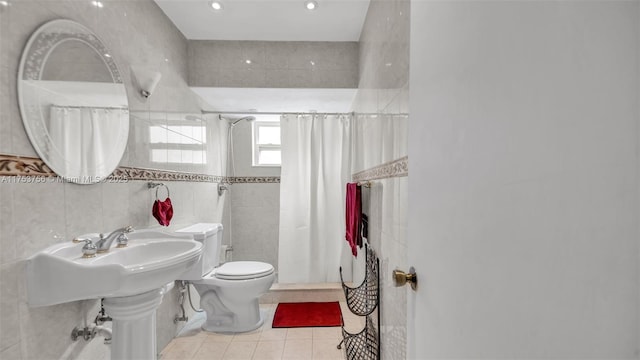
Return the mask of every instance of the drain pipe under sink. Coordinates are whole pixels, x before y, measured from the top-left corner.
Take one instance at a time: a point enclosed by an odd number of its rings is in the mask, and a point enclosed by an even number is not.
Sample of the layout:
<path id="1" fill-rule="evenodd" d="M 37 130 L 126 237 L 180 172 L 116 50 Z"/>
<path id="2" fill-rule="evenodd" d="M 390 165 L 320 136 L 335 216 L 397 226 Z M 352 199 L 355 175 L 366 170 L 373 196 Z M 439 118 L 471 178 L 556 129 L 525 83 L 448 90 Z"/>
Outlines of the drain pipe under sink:
<path id="1" fill-rule="evenodd" d="M 182 314 L 182 316 L 176 315 L 174 319 L 174 323 L 176 324 L 180 321 L 188 321 L 188 317 L 186 316 L 186 312 L 184 307 L 185 293 L 187 290 L 188 283 L 187 285 L 186 282 L 181 280 L 182 281 L 178 281 L 179 287 L 178 289 L 179 293 L 178 303 L 180 307 Z"/>

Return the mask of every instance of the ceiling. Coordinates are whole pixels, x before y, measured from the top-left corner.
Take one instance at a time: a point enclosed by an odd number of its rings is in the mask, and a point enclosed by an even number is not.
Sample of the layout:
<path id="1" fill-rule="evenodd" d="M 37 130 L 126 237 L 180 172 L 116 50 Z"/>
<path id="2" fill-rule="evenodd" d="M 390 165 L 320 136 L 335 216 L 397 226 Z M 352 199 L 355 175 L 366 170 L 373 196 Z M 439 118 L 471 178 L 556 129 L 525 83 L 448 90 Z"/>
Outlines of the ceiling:
<path id="1" fill-rule="evenodd" d="M 223 6 L 222 10 L 216 11 L 211 8 L 209 0 L 154 0 L 188 40 L 245 40 L 268 41 L 358 41 L 368 8 L 369 0 L 316 0 L 318 4 L 316 10 L 310 11 L 306 9 L 304 0 L 218 0 Z"/>

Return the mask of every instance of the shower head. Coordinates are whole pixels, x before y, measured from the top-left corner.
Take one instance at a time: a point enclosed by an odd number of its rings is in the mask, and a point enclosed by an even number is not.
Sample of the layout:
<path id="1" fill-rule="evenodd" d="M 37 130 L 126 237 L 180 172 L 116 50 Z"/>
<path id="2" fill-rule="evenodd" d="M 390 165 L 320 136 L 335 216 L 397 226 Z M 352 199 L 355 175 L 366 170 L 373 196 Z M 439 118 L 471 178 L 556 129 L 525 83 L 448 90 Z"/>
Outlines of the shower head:
<path id="1" fill-rule="evenodd" d="M 251 122 L 255 120 L 255 117 L 253 116 L 247 116 L 240 118 L 236 120 L 231 123 L 232 126 L 235 125 L 240 122 L 244 120 L 248 121 L 246 122 Z"/>
<path id="2" fill-rule="evenodd" d="M 238 118 L 228 118 L 224 117 L 221 115 L 219 115 L 219 119 L 228 121 L 232 127 L 236 125 L 238 123 L 244 120 L 251 122 L 255 120 L 255 117 L 253 116 L 246 116 Z"/>

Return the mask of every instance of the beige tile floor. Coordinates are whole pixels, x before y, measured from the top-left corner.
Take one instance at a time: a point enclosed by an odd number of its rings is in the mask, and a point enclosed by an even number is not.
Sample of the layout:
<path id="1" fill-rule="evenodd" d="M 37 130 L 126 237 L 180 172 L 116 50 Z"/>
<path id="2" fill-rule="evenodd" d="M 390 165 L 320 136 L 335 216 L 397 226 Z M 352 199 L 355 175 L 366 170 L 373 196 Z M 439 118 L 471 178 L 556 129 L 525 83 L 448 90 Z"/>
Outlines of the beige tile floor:
<path id="1" fill-rule="evenodd" d="M 271 327 L 276 304 L 260 304 L 261 310 L 265 319 L 264 325 L 255 331 L 239 334 L 229 334 L 209 333 L 199 329 L 205 317 L 201 314 L 197 314 L 185 328 L 183 332 L 169 343 L 161 353 L 160 360 L 169 360 L 204 359 L 213 360 L 220 359 L 249 360 L 253 359 L 332 360 L 345 360 L 344 351 L 336 348 L 341 339 L 341 327 L 294 328 L 284 329 Z M 362 329 L 363 323 L 362 319 L 350 313 L 345 303 L 340 302 L 346 329 L 351 332 L 356 332 Z"/>

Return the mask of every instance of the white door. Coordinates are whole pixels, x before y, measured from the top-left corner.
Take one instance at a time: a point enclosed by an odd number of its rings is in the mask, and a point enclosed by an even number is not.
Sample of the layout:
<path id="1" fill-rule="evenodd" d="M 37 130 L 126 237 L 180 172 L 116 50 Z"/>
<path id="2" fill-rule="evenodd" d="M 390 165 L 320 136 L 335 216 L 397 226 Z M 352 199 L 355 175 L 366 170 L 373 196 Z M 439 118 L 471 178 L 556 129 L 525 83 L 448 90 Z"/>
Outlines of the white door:
<path id="1" fill-rule="evenodd" d="M 415 266 L 419 278 L 418 291 L 410 293 L 408 301 L 408 359 L 578 359 L 591 358 L 608 359 L 637 358 L 639 334 L 639 241 L 638 143 L 640 84 L 640 1 L 541 2 L 535 1 L 413 1 L 411 5 L 411 57 L 409 161 L 409 265 Z"/>

